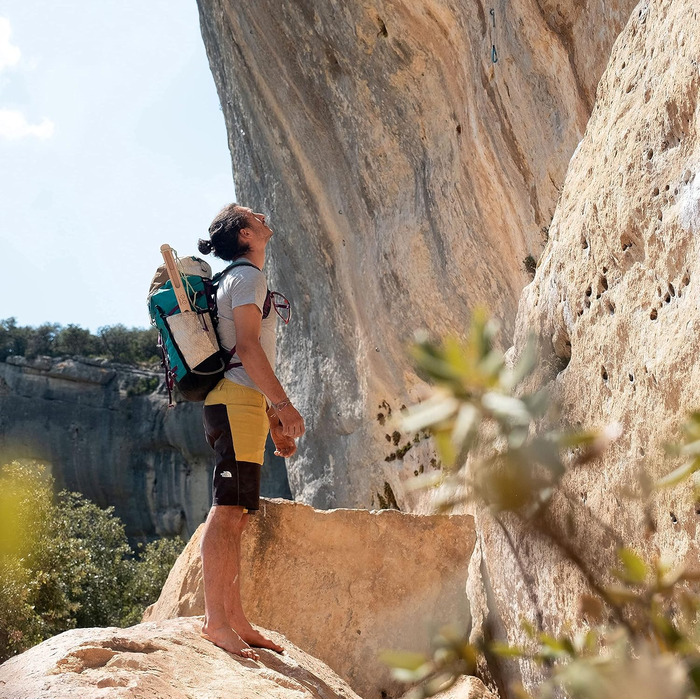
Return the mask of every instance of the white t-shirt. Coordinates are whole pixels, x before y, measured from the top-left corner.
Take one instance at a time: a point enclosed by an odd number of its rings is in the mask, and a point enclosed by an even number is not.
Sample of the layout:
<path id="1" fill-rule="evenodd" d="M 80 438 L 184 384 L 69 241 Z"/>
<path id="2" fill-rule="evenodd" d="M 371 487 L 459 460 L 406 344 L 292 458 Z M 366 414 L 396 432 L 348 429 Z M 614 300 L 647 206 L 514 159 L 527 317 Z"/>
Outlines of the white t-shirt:
<path id="1" fill-rule="evenodd" d="M 236 307 L 254 303 L 262 313 L 267 293 L 267 284 L 265 275 L 257 268 L 242 264 L 229 271 L 219 283 L 217 293 L 217 306 L 219 322 L 218 331 L 222 347 L 226 350 L 232 349 L 236 344 L 236 333 L 232 311 Z M 276 322 L 277 314 L 271 306 L 268 316 L 262 319 L 260 341 L 266 356 L 274 372 L 276 351 Z M 230 368 L 225 374 L 226 378 L 238 384 L 250 387 L 264 394 L 251 379 L 243 366 Z M 241 363 L 237 353 L 230 358 L 232 363 Z"/>

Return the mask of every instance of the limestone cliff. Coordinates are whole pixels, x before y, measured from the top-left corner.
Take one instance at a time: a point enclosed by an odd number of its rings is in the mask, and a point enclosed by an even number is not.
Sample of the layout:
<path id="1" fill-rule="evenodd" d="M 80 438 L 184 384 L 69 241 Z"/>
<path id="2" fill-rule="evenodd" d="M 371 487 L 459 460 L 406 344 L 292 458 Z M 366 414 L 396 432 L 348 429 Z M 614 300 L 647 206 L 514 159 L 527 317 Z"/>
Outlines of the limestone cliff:
<path id="1" fill-rule="evenodd" d="M 293 496 L 320 507 L 369 505 L 396 498 L 401 506 L 410 506 L 400 487 L 401 476 L 429 467 L 428 451 L 412 447 L 414 436 L 393 435 L 382 422 L 412 396 L 416 382 L 406 359 L 406 345 L 415 329 L 462 334 L 474 305 L 485 304 L 503 320 L 505 347 L 510 343 L 518 296 L 527 279 L 523 259 L 540 254 L 569 159 L 582 135 L 593 105 L 595 89 L 614 41 L 635 3 L 631 0 L 596 3 L 508 0 L 484 4 L 477 0 L 410 2 L 403 0 L 305 0 L 293 3 L 198 0 L 203 35 L 227 124 L 236 188 L 240 201 L 267 212 L 274 230 L 270 282 L 293 300 L 294 318 L 280 335 L 281 378 L 306 419 L 309 430 L 289 468 Z"/>
<path id="2" fill-rule="evenodd" d="M 161 374 L 92 360 L 69 359 L 65 360 L 10 358 L 0 365 L 0 456 L 4 459 L 33 458 L 50 463 L 58 486 L 79 492 L 103 507 L 111 505 L 126 525 L 128 536 L 138 538 L 178 534 L 187 539 L 204 519 L 210 504 L 210 480 L 213 463 L 211 450 L 204 439 L 201 418 L 201 404 L 182 403 L 169 410 L 167 395 L 159 384 Z M 285 496 L 289 494 L 283 460 L 267 461 L 262 487 L 266 496 Z"/>
<path id="3" fill-rule="evenodd" d="M 578 516 L 561 525 L 569 540 L 588 543 L 586 554 L 603 571 L 614 562 L 616 544 L 604 527 L 623 534 L 625 543 L 636 548 L 649 560 L 661 555 L 674 565 L 698 566 L 698 510 L 688 484 L 656 495 L 650 513 L 633 496 L 642 470 L 655 480 L 679 463 L 664 457 L 664 442 L 679 440 L 686 413 L 700 408 L 700 366 L 695 358 L 700 339 L 700 65 L 700 10 L 692 0 L 646 0 L 640 3 L 617 41 L 598 89 L 596 104 L 584 138 L 572 160 L 534 281 L 526 288 L 520 300 L 513 357 L 520 355 L 529 331 L 538 331 L 544 356 L 534 383 L 547 385 L 569 422 L 591 427 L 620 422 L 623 435 L 598 462 L 570 473 L 563 487 L 581 507 L 589 507 L 599 522 Z M 499 617 L 512 639 L 517 638 L 518 614 L 534 615 L 533 598 L 527 592 L 512 550 L 488 518 L 479 518 L 481 567 L 493 595 L 492 615 Z M 544 543 L 531 540 L 518 548 L 523 564 L 532 573 L 535 597 L 549 625 L 581 621 L 578 602 L 585 585 L 573 568 Z"/>

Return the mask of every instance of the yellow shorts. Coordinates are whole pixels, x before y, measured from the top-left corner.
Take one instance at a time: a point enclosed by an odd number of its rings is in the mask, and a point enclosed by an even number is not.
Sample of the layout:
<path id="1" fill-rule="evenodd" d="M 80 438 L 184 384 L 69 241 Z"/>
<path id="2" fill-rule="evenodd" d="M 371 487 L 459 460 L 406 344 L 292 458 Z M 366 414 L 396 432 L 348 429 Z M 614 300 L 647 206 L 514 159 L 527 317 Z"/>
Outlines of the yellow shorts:
<path id="1" fill-rule="evenodd" d="M 267 403 L 263 394 L 256 390 L 233 382 L 224 378 L 210 391 L 205 400 L 205 406 L 222 404 L 226 406 L 236 458 L 241 461 L 263 464 L 266 439 L 269 431 L 269 420 L 266 413 Z"/>

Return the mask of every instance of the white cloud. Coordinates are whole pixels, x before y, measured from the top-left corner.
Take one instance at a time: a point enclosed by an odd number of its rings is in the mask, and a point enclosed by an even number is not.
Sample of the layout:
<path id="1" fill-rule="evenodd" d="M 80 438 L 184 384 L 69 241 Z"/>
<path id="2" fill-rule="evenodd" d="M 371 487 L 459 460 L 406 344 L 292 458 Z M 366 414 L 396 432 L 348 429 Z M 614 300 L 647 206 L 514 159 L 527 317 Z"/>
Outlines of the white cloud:
<path id="1" fill-rule="evenodd" d="M 20 49 L 12 44 L 10 39 L 11 33 L 11 26 L 8 18 L 0 17 L 0 70 L 16 65 L 19 62 L 21 55 Z"/>
<path id="2" fill-rule="evenodd" d="M 16 140 L 31 136 L 41 139 L 48 139 L 53 135 L 54 129 L 54 123 L 45 117 L 40 124 L 32 124 L 28 123 L 25 117 L 21 112 L 16 110 L 0 109 L 0 138 L 5 138 L 11 140 Z"/>

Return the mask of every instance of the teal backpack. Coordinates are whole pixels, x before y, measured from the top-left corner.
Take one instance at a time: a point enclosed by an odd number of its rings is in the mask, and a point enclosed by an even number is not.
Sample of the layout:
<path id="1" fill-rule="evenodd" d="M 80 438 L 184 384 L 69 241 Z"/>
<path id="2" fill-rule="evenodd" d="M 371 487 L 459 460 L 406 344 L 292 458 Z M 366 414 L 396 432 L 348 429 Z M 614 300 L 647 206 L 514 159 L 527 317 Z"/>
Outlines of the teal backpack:
<path id="1" fill-rule="evenodd" d="M 169 405 L 173 407 L 173 391 L 176 387 L 179 393 L 186 401 L 203 401 L 208 393 L 223 377 L 226 370 L 241 363 L 230 363 L 236 347 L 229 351 L 222 348 L 217 333 L 218 318 L 216 304 L 216 295 L 219 282 L 225 274 L 235 267 L 246 266 L 257 267 L 245 259 L 235 261 L 221 272 L 212 276 L 211 268 L 205 261 L 192 256 L 178 259 L 170 247 L 165 245 L 160 247 L 166 262 L 157 271 L 152 281 L 147 300 L 151 322 L 159 331 L 158 346 L 162 359 L 169 399 Z"/>

